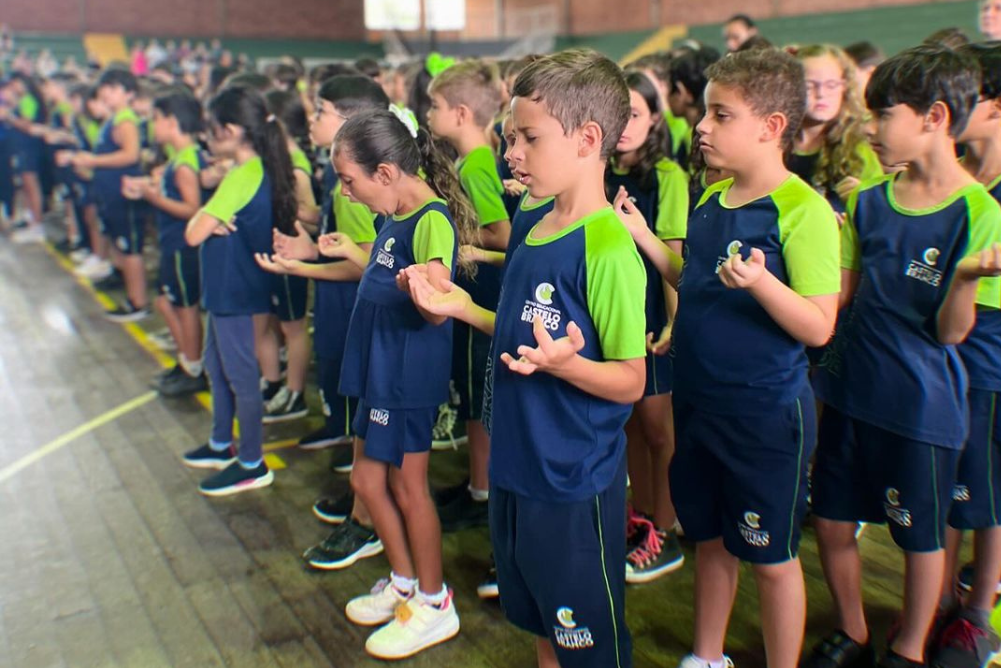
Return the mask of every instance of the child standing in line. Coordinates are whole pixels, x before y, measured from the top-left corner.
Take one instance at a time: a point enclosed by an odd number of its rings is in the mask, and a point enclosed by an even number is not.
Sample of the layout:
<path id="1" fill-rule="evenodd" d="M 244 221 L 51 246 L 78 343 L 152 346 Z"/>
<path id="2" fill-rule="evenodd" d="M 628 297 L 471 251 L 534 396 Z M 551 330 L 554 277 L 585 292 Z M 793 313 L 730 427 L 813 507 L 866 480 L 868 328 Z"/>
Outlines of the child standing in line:
<path id="1" fill-rule="evenodd" d="M 213 430 L 209 442 L 185 454 L 183 463 L 196 468 L 222 469 L 199 484 L 199 491 L 210 496 L 228 495 L 272 484 L 274 476 L 264 462 L 262 448 L 262 405 L 259 387 L 259 367 L 255 356 L 253 315 L 270 312 L 270 276 L 256 265 L 254 253 L 268 253 L 271 247 L 274 228 L 291 232 L 297 210 L 293 170 L 284 134 L 276 120 L 268 114 L 263 97 L 250 88 L 235 86 L 225 88 L 209 102 L 209 125 L 215 157 L 232 159 L 235 163 L 206 205 L 188 223 L 184 239 L 192 246 L 201 245 L 203 307 L 209 313 L 204 353 L 206 370 L 210 378 L 213 402 Z M 238 414 L 240 423 L 240 449 L 233 445 L 233 420 Z"/>

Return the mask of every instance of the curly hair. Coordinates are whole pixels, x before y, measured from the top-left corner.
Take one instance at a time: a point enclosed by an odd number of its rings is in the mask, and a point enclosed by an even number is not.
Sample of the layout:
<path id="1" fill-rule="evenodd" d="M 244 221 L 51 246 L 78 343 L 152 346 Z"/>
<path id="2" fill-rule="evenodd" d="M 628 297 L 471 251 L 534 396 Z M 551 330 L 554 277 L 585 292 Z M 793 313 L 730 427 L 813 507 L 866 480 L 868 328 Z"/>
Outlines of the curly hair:
<path id="1" fill-rule="evenodd" d="M 830 57 L 837 62 L 842 72 L 843 92 L 840 110 L 836 118 L 829 122 L 825 130 L 819 156 L 811 185 L 827 189 L 831 189 L 848 176 L 859 176 L 864 166 L 864 161 L 858 147 L 867 141 L 864 133 L 865 109 L 856 81 L 856 67 L 853 60 L 840 47 L 825 44 L 805 45 L 796 50 L 795 56 L 801 63 L 809 58 Z"/>

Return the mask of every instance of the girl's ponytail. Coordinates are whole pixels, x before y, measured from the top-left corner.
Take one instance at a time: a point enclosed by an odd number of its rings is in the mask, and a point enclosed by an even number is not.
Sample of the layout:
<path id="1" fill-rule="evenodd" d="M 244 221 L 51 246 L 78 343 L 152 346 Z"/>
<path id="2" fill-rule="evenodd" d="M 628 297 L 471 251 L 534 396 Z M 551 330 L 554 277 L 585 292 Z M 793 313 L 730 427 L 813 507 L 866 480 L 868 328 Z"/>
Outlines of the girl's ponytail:
<path id="1" fill-rule="evenodd" d="M 457 227 L 460 245 L 477 245 L 479 241 L 479 229 L 477 216 L 471 202 L 463 189 L 454 165 L 437 146 L 431 134 L 425 128 L 418 128 L 416 141 L 420 154 L 421 169 L 429 186 L 443 199 L 447 202 Z M 462 266 L 468 275 L 475 273 L 475 265 L 467 266 Z"/>

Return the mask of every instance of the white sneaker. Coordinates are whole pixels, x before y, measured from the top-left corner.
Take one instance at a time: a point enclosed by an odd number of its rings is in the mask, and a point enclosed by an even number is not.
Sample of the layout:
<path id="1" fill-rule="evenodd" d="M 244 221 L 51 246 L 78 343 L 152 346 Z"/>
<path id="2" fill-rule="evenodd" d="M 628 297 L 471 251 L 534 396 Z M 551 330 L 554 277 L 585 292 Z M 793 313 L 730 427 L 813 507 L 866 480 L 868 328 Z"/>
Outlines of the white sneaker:
<path id="1" fill-rule="evenodd" d="M 452 590 L 449 590 L 447 597 L 441 608 L 426 603 L 417 596 L 397 607 L 393 621 L 372 634 L 367 640 L 365 648 L 370 655 L 382 659 L 403 659 L 414 655 L 425 649 L 448 640 L 456 636 L 460 629 L 459 618 L 454 607 Z"/>
<path id="2" fill-rule="evenodd" d="M 69 257 L 74 264 L 80 265 L 92 256 L 91 251 L 85 248 L 81 248 L 70 252 Z"/>
<path id="3" fill-rule="evenodd" d="M 709 662 L 698 658 L 693 654 L 687 654 L 679 664 L 678 668 L 709 668 L 710 664 Z M 725 668 L 734 668 L 734 663 L 729 656 L 724 655 L 723 660 Z"/>
<path id="4" fill-rule="evenodd" d="M 44 230 L 40 224 L 35 224 L 16 231 L 12 234 L 12 241 L 16 244 L 44 243 L 45 239 Z"/>
<path id="5" fill-rule="evenodd" d="M 75 271 L 76 275 L 92 280 L 100 280 L 109 276 L 113 273 L 113 267 L 111 262 L 92 255 L 91 257 L 78 267 Z"/>
<path id="6" fill-rule="evenodd" d="M 348 602 L 345 609 L 346 615 L 351 622 L 363 626 L 372 626 L 386 623 L 393 619 L 397 607 L 412 598 L 413 592 L 405 595 L 393 587 L 389 579 L 380 579 L 367 595 L 357 597 Z"/>

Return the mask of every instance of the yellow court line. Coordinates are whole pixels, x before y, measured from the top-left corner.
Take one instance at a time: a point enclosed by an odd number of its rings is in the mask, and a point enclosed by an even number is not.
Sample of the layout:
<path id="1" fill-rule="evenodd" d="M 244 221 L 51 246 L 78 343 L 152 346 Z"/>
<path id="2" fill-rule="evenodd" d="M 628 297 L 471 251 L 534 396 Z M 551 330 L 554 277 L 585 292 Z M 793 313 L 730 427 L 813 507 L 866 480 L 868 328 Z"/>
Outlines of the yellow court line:
<path id="1" fill-rule="evenodd" d="M 68 273 L 72 276 L 77 283 L 92 295 L 101 306 L 107 309 L 113 309 L 117 304 L 107 295 L 93 286 L 90 281 L 75 274 L 75 267 L 69 259 L 58 252 L 49 242 L 45 242 L 43 246 L 51 257 Z M 137 343 L 153 357 L 162 368 L 166 369 L 173 366 L 174 360 L 150 342 L 146 333 L 140 326 L 134 323 L 124 323 L 124 329 Z M 200 392 L 195 395 L 196 401 L 207 411 L 211 413 L 212 408 L 210 392 Z M 286 468 L 286 464 L 278 455 L 270 454 L 264 457 L 270 468 L 277 469 Z M 239 423 L 234 422 L 234 436 L 239 437 Z"/>
<path id="2" fill-rule="evenodd" d="M 158 394 L 154 391 L 150 391 L 102 414 L 41 447 L 0 470 L 0 484 L 27 467 L 84 435 L 153 400 Z"/>

